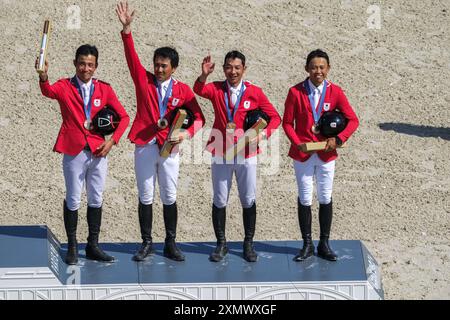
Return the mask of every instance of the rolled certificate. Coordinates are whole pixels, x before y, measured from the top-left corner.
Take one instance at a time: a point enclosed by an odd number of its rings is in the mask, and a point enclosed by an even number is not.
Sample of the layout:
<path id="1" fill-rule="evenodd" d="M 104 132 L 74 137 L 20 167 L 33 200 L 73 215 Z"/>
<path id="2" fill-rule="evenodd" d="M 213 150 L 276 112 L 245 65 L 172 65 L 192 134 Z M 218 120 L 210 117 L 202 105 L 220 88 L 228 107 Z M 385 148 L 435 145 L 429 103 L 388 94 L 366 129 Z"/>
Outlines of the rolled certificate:
<path id="1" fill-rule="evenodd" d="M 45 62 L 47 54 L 48 45 L 50 33 L 50 29 L 51 25 L 50 20 L 45 20 L 40 49 L 39 58 L 39 62 L 38 66 L 37 71 L 42 71 L 43 73 L 45 66 Z"/>

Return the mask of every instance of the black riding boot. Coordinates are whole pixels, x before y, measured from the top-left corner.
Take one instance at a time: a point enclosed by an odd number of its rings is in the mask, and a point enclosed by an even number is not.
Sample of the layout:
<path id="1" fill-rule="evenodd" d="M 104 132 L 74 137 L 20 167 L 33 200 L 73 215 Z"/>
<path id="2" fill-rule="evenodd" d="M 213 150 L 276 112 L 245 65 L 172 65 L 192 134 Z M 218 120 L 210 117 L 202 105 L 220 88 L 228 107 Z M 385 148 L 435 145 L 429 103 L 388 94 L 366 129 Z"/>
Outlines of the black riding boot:
<path id="1" fill-rule="evenodd" d="M 133 257 L 133 260 L 138 261 L 142 261 L 154 252 L 152 245 L 152 235 L 151 237 L 152 229 L 152 221 L 153 219 L 152 204 L 146 205 L 142 204 L 139 200 L 138 212 L 141 235 L 143 241 L 141 246 L 139 250 L 135 254 Z"/>
<path id="2" fill-rule="evenodd" d="M 333 252 L 328 243 L 331 228 L 332 218 L 332 200 L 329 204 L 323 205 L 325 204 L 320 204 L 319 212 L 320 234 L 320 240 L 318 246 L 318 256 L 324 259 L 331 261 L 337 261 L 337 255 Z"/>
<path id="3" fill-rule="evenodd" d="M 222 260 L 228 252 L 228 248 L 226 242 L 225 232 L 226 218 L 226 207 L 218 208 L 213 204 L 212 209 L 212 220 L 215 234 L 217 241 L 217 245 L 214 251 L 210 255 L 209 260 L 214 262 L 218 262 Z"/>
<path id="4" fill-rule="evenodd" d="M 102 262 L 114 262 L 115 258 L 106 254 L 98 245 L 102 214 L 102 207 L 98 208 L 93 208 L 88 206 L 87 213 L 87 218 L 89 234 L 87 238 L 88 242 L 85 250 L 87 259 L 94 260 Z"/>
<path id="5" fill-rule="evenodd" d="M 243 220 L 244 224 L 245 236 L 243 246 L 243 251 L 244 259 L 250 262 L 257 262 L 257 254 L 254 249 L 253 244 L 253 238 L 255 233 L 256 219 L 256 205 L 255 203 L 249 208 L 243 208 Z"/>
<path id="6" fill-rule="evenodd" d="M 298 255 L 294 257 L 294 261 L 301 261 L 305 260 L 309 257 L 314 255 L 314 245 L 312 241 L 311 229 L 312 217 L 311 210 L 311 206 L 305 206 L 300 203 L 300 200 L 298 200 L 298 216 L 300 228 L 303 240 L 303 248 L 299 251 Z"/>
<path id="7" fill-rule="evenodd" d="M 68 209 L 65 199 L 64 202 L 64 213 L 63 215 L 65 228 L 68 240 L 67 254 L 65 260 L 66 264 L 71 265 L 76 265 L 78 261 L 78 246 L 76 236 L 77 228 L 78 214 L 78 210 L 72 211 Z"/>
<path id="8" fill-rule="evenodd" d="M 165 227 L 166 231 L 166 235 L 165 244 L 163 252 L 164 256 L 170 259 L 177 261 L 184 261 L 185 257 L 179 249 L 177 248 L 175 240 L 176 236 L 177 218 L 177 207 L 176 202 L 170 205 L 163 205 L 163 214 Z"/>

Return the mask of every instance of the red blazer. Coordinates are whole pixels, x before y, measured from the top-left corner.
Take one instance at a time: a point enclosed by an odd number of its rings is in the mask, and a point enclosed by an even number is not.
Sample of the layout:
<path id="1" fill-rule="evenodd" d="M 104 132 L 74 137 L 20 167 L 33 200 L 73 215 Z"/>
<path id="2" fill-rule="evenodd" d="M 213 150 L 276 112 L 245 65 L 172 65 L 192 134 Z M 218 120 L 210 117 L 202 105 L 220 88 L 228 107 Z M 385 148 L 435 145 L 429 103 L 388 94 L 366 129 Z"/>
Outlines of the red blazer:
<path id="1" fill-rule="evenodd" d="M 246 89 L 241 99 L 237 110 L 234 117 L 234 122 L 236 125 L 236 136 L 233 138 L 235 143 L 238 138 L 244 134 L 244 125 L 247 112 L 259 108 L 269 116 L 270 122 L 264 131 L 268 139 L 273 132 L 277 129 L 281 122 L 280 116 L 263 92 L 262 89 L 248 82 L 244 81 Z M 227 137 L 226 132 L 226 126 L 228 122 L 227 112 L 224 95 L 227 87 L 224 81 L 217 81 L 206 84 L 197 80 L 194 85 L 194 92 L 200 96 L 211 101 L 214 109 L 215 118 L 213 128 L 218 130 L 222 133 L 222 137 Z M 227 138 L 223 138 L 223 144 L 220 148 L 211 133 L 206 149 L 214 155 L 222 156 L 227 145 Z M 259 145 L 255 151 L 249 154 L 249 147 L 246 148 L 245 153 L 246 158 L 252 157 L 261 152 Z M 228 142 L 229 147 L 232 142 Z"/>
<path id="2" fill-rule="evenodd" d="M 48 80 L 45 82 L 39 82 L 42 94 L 47 97 L 58 100 L 63 120 L 53 151 L 69 155 L 74 156 L 80 153 L 87 143 L 91 150 L 95 151 L 105 140 L 103 136 L 88 130 L 84 127 L 85 118 L 83 100 L 75 84 L 76 78 L 71 78 L 62 79 L 51 85 Z M 94 90 L 92 98 L 91 119 L 106 105 L 110 106 L 120 117 L 120 122 L 112 137 L 117 144 L 129 124 L 129 117 L 124 108 L 119 101 L 112 87 L 107 83 L 96 79 L 92 79 Z"/>
<path id="3" fill-rule="evenodd" d="M 327 139 L 319 134 L 316 135 L 312 133 L 311 129 L 314 123 L 312 110 L 305 85 L 308 79 L 290 88 L 285 104 L 285 110 L 283 118 L 283 128 L 291 142 L 291 146 L 289 152 L 289 156 L 294 159 L 303 162 L 307 160 L 311 155 L 302 152 L 298 149 L 298 145 L 302 143 L 323 141 Z M 330 106 L 329 111 L 336 109 L 340 110 L 348 120 L 347 127 L 337 136 L 344 142 L 349 138 L 359 125 L 359 121 L 341 88 L 327 80 L 327 90 L 324 99 L 324 104 L 329 102 Z M 317 151 L 318 155 L 322 161 L 327 162 L 331 161 L 337 158 L 337 152 L 334 150 L 329 152 Z"/>
<path id="4" fill-rule="evenodd" d="M 155 84 L 155 76 L 144 68 L 140 61 L 136 51 L 131 33 L 127 34 L 121 33 L 127 62 L 135 87 L 137 102 L 137 107 L 136 116 L 134 120 L 130 131 L 128 137 L 132 143 L 141 144 L 146 144 L 156 136 L 158 145 L 162 146 L 170 130 L 169 126 L 161 131 L 157 126 L 157 121 L 160 119 L 157 88 Z M 194 94 L 188 85 L 174 79 L 172 90 L 172 95 L 168 100 L 166 115 L 172 112 L 177 108 L 182 106 L 190 109 L 193 113 L 195 118 L 194 123 L 187 131 L 191 137 L 204 126 L 205 120 L 204 116 L 196 99 Z"/>

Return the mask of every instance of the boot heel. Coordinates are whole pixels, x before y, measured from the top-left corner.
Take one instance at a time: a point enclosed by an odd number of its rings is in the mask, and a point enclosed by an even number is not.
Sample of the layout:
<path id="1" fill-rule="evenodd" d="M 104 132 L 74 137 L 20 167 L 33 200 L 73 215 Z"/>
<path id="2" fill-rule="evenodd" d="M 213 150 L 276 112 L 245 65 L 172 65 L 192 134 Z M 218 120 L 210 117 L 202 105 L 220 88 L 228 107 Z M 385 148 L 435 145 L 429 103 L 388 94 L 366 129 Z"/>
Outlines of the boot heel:
<path id="1" fill-rule="evenodd" d="M 228 252 L 228 248 L 226 244 L 227 243 L 218 243 L 214 251 L 210 254 L 209 259 L 210 261 L 215 262 L 219 262 L 223 260 L 227 254 Z"/>
<path id="2" fill-rule="evenodd" d="M 164 247 L 163 254 L 165 257 L 175 261 L 184 261 L 185 259 L 185 257 L 179 249 L 178 249 L 174 240 L 170 239 L 171 240 L 166 240 L 165 246 Z"/>

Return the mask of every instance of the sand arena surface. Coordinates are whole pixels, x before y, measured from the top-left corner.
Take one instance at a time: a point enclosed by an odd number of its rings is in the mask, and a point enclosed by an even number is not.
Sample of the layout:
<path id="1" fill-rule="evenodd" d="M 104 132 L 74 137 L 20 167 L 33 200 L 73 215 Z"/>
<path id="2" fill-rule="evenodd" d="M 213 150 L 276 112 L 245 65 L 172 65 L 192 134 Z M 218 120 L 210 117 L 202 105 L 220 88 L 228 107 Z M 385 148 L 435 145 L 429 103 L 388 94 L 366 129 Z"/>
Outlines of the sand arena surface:
<path id="1" fill-rule="evenodd" d="M 137 50 L 144 65 L 151 69 L 153 49 L 165 45 L 175 46 L 182 57 L 175 77 L 191 86 L 199 74 L 202 59 L 209 51 L 217 65 L 210 81 L 224 78 L 220 66 L 227 50 L 240 49 L 247 57 L 248 71 L 245 78 L 262 87 L 281 115 L 288 89 L 305 78 L 304 63 L 308 51 L 321 47 L 329 53 L 332 67 L 329 78 L 343 88 L 361 122 L 360 127 L 340 154 L 337 164 L 333 197 L 335 210 L 332 232 L 332 239 L 361 239 L 381 264 L 386 299 L 450 299 L 450 174 L 448 157 L 450 153 L 450 96 L 447 88 L 450 77 L 450 3 L 446 1 L 378 1 L 371 7 L 373 1 L 275 1 L 269 0 L 169 1 L 130 1 L 138 13 L 132 27 Z M 62 214 L 62 203 L 65 191 L 61 165 L 62 156 L 51 151 L 61 123 L 58 102 L 42 97 L 33 63 L 39 48 L 41 30 L 45 17 L 53 20 L 54 28 L 49 44 L 50 82 L 74 75 L 73 59 L 76 48 L 83 43 L 95 44 L 100 52 L 97 76 L 112 85 L 133 120 L 136 108 L 134 87 L 127 68 L 119 33 L 121 26 L 114 12 L 115 1 L 75 1 L 0 0 L 1 55 L 0 116 L 0 224 L 47 224 L 61 241 L 65 241 Z M 291 159 L 287 157 L 289 142 L 280 126 L 273 154 L 262 156 L 258 179 L 258 213 L 256 239 L 300 239 L 296 208 L 297 189 Z M 133 157 L 134 146 L 124 137 L 109 155 L 109 173 L 106 186 L 101 241 L 124 242 L 140 242 L 137 214 L 137 189 L 135 183 Z M 204 163 L 194 163 L 193 141 L 183 145 L 177 202 L 179 206 L 178 241 L 212 241 L 214 237 L 210 216 L 212 195 L 208 154 L 204 154 Z M 237 187 L 233 185 L 227 214 L 227 236 L 229 240 L 240 240 L 244 237 Z M 154 209 L 154 241 L 164 241 L 162 209 L 157 188 Z M 88 236 L 85 217 L 86 200 L 83 196 L 78 233 L 81 242 Z M 214 118 L 211 103 L 199 98 L 209 129 Z M 313 235 L 316 240 L 319 234 L 317 208 L 313 205 Z M 205 133 L 197 136 L 206 141 Z"/>

